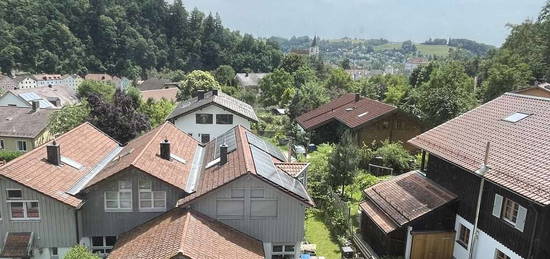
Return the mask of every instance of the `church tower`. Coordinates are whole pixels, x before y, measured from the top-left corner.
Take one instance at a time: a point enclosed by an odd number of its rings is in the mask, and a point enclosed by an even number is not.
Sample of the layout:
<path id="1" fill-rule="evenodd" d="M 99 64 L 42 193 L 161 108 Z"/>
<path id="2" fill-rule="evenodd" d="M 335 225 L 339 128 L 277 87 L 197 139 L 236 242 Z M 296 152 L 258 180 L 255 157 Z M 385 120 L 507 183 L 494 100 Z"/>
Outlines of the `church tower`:
<path id="1" fill-rule="evenodd" d="M 312 56 L 318 56 L 320 51 L 319 48 L 319 44 L 320 38 L 316 36 L 314 36 L 314 38 L 310 48 L 309 49 L 309 55 Z"/>

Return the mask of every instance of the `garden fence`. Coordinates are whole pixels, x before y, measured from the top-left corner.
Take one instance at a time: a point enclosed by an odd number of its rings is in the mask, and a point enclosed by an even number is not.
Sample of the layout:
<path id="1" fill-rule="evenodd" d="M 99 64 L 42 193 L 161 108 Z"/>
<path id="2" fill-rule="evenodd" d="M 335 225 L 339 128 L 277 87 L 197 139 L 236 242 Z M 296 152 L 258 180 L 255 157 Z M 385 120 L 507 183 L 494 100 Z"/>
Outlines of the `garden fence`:
<path id="1" fill-rule="evenodd" d="M 368 171 L 372 174 L 376 176 L 382 176 L 389 175 L 393 175 L 394 168 L 386 167 L 369 163 L 368 166 Z"/>

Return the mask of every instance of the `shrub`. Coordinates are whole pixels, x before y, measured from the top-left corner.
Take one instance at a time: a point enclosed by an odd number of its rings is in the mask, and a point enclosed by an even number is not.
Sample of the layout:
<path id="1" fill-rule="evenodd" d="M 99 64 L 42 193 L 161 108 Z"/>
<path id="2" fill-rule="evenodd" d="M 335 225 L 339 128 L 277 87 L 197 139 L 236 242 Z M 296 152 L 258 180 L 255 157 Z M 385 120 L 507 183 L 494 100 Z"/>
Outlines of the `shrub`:
<path id="1" fill-rule="evenodd" d="M 79 245 L 77 245 L 72 248 L 69 251 L 65 256 L 64 258 L 67 259 L 100 259 L 100 257 L 91 253 L 86 247 Z"/>
<path id="2" fill-rule="evenodd" d="M 414 158 L 403 146 L 401 142 L 396 142 L 392 143 L 386 140 L 387 141 L 382 142 L 382 146 L 376 149 L 374 153 L 374 157 L 380 157 L 382 161 L 382 166 L 390 167 L 393 168 L 395 173 L 399 174 L 412 169 L 414 162 Z"/>
<path id="3" fill-rule="evenodd" d="M 18 157 L 24 153 L 19 151 L 14 151 L 2 150 L 4 151 L 0 151 L 0 161 L 4 161 L 8 162 Z"/>

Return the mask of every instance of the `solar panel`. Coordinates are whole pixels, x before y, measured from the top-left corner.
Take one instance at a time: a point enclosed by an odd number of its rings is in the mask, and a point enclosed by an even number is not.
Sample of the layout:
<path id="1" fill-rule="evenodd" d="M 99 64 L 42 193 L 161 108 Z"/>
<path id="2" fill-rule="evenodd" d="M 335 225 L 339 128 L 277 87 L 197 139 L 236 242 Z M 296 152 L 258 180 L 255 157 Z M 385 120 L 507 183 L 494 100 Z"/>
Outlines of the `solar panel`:
<path id="1" fill-rule="evenodd" d="M 41 98 L 40 96 L 33 92 L 28 92 L 30 93 L 24 93 L 20 94 L 20 98 L 21 97 L 27 101 L 42 99 Z"/>
<path id="2" fill-rule="evenodd" d="M 236 144 L 235 129 L 233 128 L 219 136 L 215 139 L 213 140 L 215 143 L 215 154 L 214 159 L 219 158 L 220 154 L 220 146 L 225 143 L 228 147 L 228 154 L 236 149 Z"/>
<path id="3" fill-rule="evenodd" d="M 268 154 L 257 147 L 253 145 L 251 148 L 253 158 L 256 168 L 257 173 L 264 178 L 292 192 L 305 199 L 309 199 L 309 198 L 305 189 L 301 182 L 282 171 L 277 168 L 274 164 L 269 154 Z"/>
<path id="4" fill-rule="evenodd" d="M 247 131 L 246 133 L 247 135 L 248 142 L 252 145 L 260 149 L 274 157 L 282 161 L 286 161 L 286 157 L 284 155 L 280 150 L 280 149 L 270 143 L 269 143 L 265 141 L 259 137 Z"/>

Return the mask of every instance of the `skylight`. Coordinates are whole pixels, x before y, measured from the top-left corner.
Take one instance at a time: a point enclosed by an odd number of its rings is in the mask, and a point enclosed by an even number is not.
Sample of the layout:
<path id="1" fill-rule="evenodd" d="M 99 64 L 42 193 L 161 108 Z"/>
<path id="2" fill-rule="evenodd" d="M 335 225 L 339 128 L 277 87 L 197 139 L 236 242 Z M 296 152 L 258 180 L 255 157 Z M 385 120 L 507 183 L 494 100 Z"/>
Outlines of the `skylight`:
<path id="1" fill-rule="evenodd" d="M 505 118 L 503 119 L 506 121 L 514 123 L 519 121 L 529 116 L 530 116 L 530 114 L 520 113 L 521 112 L 517 112 L 513 114 L 512 114 Z"/>
<path id="2" fill-rule="evenodd" d="M 369 113 L 367 112 L 363 112 L 365 113 L 362 113 L 356 116 L 361 117 L 362 117 L 366 115 L 367 114 Z"/>

